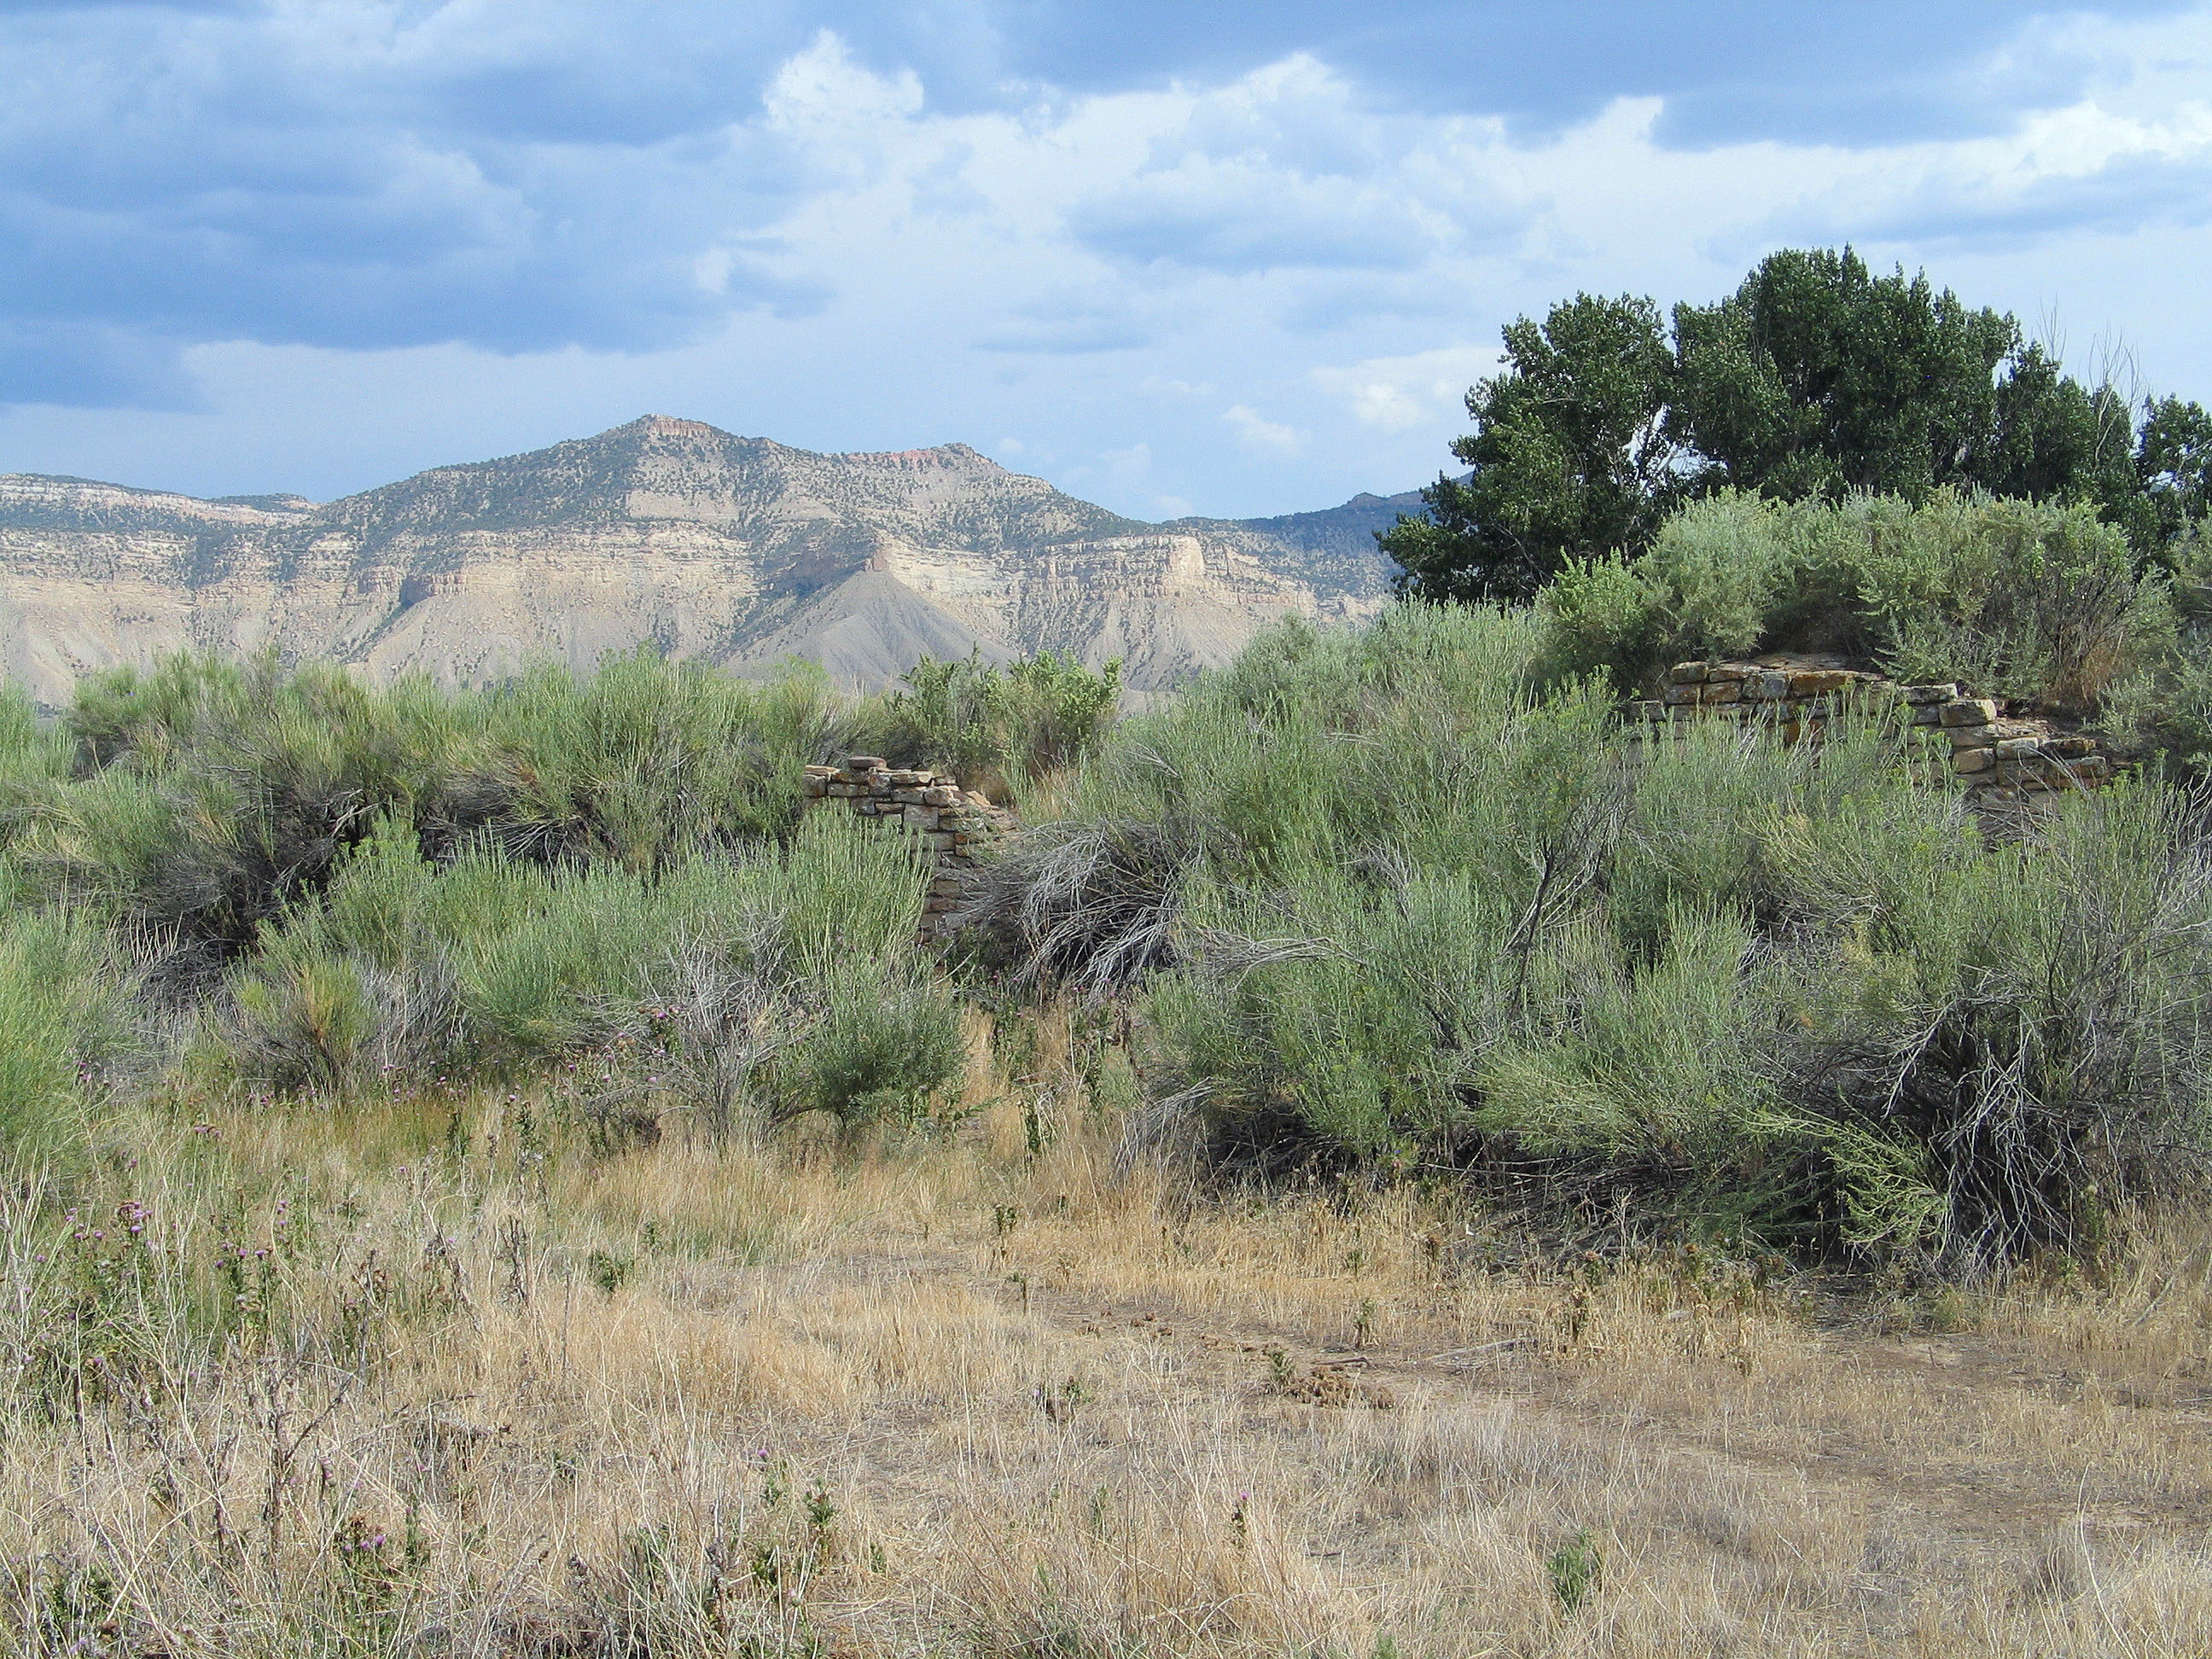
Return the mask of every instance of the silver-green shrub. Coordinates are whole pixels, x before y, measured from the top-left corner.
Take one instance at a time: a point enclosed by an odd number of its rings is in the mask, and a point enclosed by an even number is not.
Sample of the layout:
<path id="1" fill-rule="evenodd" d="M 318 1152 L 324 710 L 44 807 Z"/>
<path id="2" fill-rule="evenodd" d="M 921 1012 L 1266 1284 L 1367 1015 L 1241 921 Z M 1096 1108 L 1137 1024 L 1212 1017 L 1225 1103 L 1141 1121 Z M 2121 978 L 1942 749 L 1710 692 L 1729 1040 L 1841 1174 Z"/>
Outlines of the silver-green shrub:
<path id="1" fill-rule="evenodd" d="M 2212 876 L 2195 802 L 2148 780 L 2069 803 L 2043 834 L 1991 841 L 1894 731 L 1844 720 L 1816 750 L 1715 725 L 1665 742 L 1633 742 L 1588 682 L 1544 683 L 1544 625 L 1521 614 L 1405 607 L 1363 633 L 1284 628 L 1167 708 L 1125 722 L 1084 774 L 1070 823 L 1048 827 L 1002 866 L 1001 920 L 1042 919 L 1040 968 L 1093 989 L 1138 981 L 1145 1082 L 1155 1101 L 1197 1103 L 1218 1155 L 1234 1162 L 1454 1170 L 1468 1181 L 1770 1242 L 1814 1243 L 1968 1271 L 2042 1244 L 2090 1239 L 2113 1203 L 2187 1189 L 2212 1148 Z M 1119 860 L 1070 858 L 1088 837 L 1111 841 Z"/>

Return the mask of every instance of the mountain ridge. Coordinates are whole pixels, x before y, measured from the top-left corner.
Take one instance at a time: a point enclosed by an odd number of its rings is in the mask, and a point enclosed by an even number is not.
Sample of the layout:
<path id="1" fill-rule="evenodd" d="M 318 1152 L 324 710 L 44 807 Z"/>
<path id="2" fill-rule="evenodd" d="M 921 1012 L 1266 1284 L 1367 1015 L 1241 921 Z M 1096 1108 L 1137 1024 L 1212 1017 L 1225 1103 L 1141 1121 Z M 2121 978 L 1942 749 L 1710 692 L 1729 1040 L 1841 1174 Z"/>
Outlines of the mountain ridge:
<path id="1" fill-rule="evenodd" d="M 320 505 L 283 493 L 204 498 L 59 475 L 0 474 L 0 666 L 52 705 L 84 673 L 183 647 L 331 656 L 382 679 L 416 670 L 450 682 L 488 684 L 546 655 L 586 668 L 603 653 L 647 641 L 754 675 L 793 655 L 817 663 L 836 683 L 863 690 L 895 680 L 921 651 L 1008 656 L 1052 648 L 1094 664 L 1119 656 L 1134 690 L 1152 692 L 1228 657 L 1267 622 L 1292 612 L 1329 622 L 1367 615 L 1385 601 L 1388 568 L 1370 537 L 1407 498 L 1364 495 L 1335 508 L 1257 521 L 1187 518 L 1156 525 L 1130 519 L 1003 466 L 962 442 L 907 451 L 820 453 L 672 416 L 647 416 L 599 434 L 508 456 L 442 465 Z"/>

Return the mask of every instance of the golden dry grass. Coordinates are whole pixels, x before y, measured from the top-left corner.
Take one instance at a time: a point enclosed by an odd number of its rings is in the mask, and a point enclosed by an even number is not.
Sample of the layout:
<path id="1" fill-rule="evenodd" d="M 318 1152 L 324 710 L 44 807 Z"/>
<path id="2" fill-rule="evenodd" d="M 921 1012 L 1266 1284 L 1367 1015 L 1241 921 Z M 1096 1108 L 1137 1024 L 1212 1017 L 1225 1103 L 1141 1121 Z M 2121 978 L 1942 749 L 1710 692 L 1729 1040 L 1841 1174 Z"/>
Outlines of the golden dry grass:
<path id="1" fill-rule="evenodd" d="M 124 1655 L 2200 1655 L 2212 1650 L 2208 1249 L 2182 1226 L 2161 1228 L 2105 1279 L 2025 1280 L 1985 1299 L 1879 1304 L 1687 1255 L 1511 1264 L 1468 1230 L 1468 1218 L 1412 1196 L 1202 1198 L 1153 1174 L 1113 1178 L 1108 1134 L 1056 1084 L 1059 1123 L 1041 1153 L 1005 1097 L 961 1128 L 869 1149 L 716 1150 L 684 1137 L 600 1156 L 514 1096 L 137 1126 L 125 1153 L 80 1182 L 74 1227 L 21 1194 L 3 1219 L 0 1617 L 22 1651 Z"/>

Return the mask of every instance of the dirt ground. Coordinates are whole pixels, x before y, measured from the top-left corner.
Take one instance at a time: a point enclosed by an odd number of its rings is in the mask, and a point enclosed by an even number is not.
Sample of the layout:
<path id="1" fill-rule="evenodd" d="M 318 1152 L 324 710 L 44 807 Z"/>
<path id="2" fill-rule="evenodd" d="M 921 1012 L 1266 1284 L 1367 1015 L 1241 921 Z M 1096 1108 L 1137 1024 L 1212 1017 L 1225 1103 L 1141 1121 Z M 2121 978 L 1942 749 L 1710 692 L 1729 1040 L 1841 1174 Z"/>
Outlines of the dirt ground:
<path id="1" fill-rule="evenodd" d="M 0 1345 L 10 1391 L 0 1452 L 0 1609 L 24 1651 L 77 1654 L 823 1655 L 2051 1655 L 2200 1656 L 2212 1650 L 2212 1249 L 2189 1224 L 2161 1223 L 2094 1272 L 2054 1272 L 1982 1293 L 1890 1295 L 1692 1250 L 1535 1257 L 1432 1195 L 1202 1194 L 1153 1170 L 1115 1171 L 1111 1134 L 1072 1121 L 1050 1135 L 1001 1103 L 951 1133 L 875 1148 L 714 1149 L 677 1133 L 625 1151 L 550 1137 L 514 1096 L 323 1118 L 287 1113 L 152 1127 L 77 1218 L 143 1217 L 129 1241 L 52 1235 L 27 1206 L 5 1216 Z"/>

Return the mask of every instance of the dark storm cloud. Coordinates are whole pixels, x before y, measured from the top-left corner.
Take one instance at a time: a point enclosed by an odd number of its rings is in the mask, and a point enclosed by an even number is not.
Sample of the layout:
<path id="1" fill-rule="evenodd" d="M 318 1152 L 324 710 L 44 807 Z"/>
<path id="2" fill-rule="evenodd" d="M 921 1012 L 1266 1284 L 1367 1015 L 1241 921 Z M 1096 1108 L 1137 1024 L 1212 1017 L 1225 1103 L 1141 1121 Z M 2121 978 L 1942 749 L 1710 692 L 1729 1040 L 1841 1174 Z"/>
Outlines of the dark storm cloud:
<path id="1" fill-rule="evenodd" d="M 691 0 L 644 3 L 54 4 L 0 0 L 0 401 L 170 405 L 186 394 L 177 353 L 195 343 L 237 340 L 362 350 L 453 341 L 497 351 L 658 349 L 697 337 L 748 306 L 799 314 L 824 304 L 838 273 L 791 274 L 763 238 L 820 184 L 814 159 L 763 112 L 763 88 L 828 27 L 861 70 L 926 87 L 932 112 L 1037 111 L 1086 94 L 1222 81 L 1304 53 L 1377 125 L 1453 114 L 1505 121 L 1516 134 L 1559 130 L 1626 95 L 1663 98 L 1659 140 L 1691 147 L 1765 137 L 1856 146 L 2001 128 L 2027 110 L 2072 96 L 2087 68 L 2060 53 L 1990 56 L 2036 14 L 1997 3 L 1834 6 L 1473 3 L 1192 5 L 1182 0 L 1080 5 L 1009 0 L 830 6 Z M 1358 119 L 1302 120 L 1291 106 L 1259 113 L 1215 111 L 1144 167 L 1066 210 L 1064 233 L 1109 263 L 1236 274 L 1279 268 L 1401 272 L 1487 234 L 1480 193 L 1418 212 Z M 1139 342 L 1146 331 L 1121 317 L 1012 317 L 976 338 L 989 349 L 1090 352 Z M 2179 187 L 2154 179 L 2049 204 L 2057 219 Z M 948 175 L 916 209 L 957 215 L 967 186 Z M 2117 0 L 2109 15 L 2171 10 L 2152 0 Z"/>

